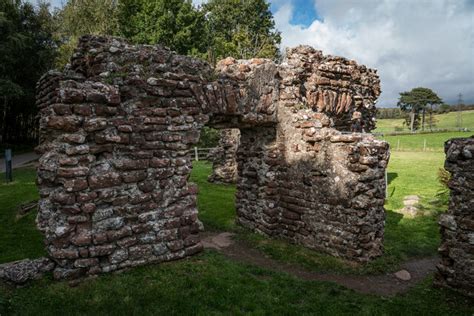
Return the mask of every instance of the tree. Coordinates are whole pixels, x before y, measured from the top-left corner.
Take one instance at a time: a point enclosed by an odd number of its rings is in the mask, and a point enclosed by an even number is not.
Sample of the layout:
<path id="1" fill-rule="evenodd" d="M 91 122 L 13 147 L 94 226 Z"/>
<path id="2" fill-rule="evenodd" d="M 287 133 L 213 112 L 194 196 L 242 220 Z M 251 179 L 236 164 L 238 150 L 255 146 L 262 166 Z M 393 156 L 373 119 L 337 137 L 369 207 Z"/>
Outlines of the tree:
<path id="1" fill-rule="evenodd" d="M 437 104 L 442 104 L 442 100 L 438 96 L 438 95 L 428 88 L 419 87 L 415 88 L 408 92 L 404 92 L 400 93 L 400 97 L 397 106 L 403 111 L 409 113 L 409 118 L 410 129 L 412 133 L 419 127 L 420 111 L 422 115 L 422 130 L 424 130 L 425 120 L 425 114 L 429 105 L 430 107 L 430 122 L 433 122 L 432 118 L 433 106 Z M 430 129 L 433 127 L 430 123 Z"/>
<path id="2" fill-rule="evenodd" d="M 25 141 L 35 139 L 37 130 L 36 126 L 35 87 L 37 81 L 44 72 L 52 67 L 56 45 L 52 37 L 51 30 L 53 23 L 48 4 L 41 2 L 35 7 L 28 3 L 17 0 L 0 0 L 0 105 L 2 109 L 2 115 L 0 125 L 2 143 Z"/>
<path id="3" fill-rule="evenodd" d="M 119 29 L 118 14 L 118 0 L 69 0 L 62 9 L 55 12 L 55 18 L 56 24 L 54 33 L 55 37 L 60 43 L 58 58 L 56 62 L 57 67 L 61 67 L 68 63 L 71 56 L 77 43 L 79 37 L 86 34 L 103 35 L 116 35 Z"/>
<path id="4" fill-rule="evenodd" d="M 208 37 L 204 13 L 200 10 L 194 7 L 191 0 L 121 0 L 118 7 L 119 35 L 129 39 L 135 43 L 157 44 L 158 43 L 167 46 L 181 54 L 204 57 L 208 46 Z"/>
<path id="5" fill-rule="evenodd" d="M 213 63 L 222 58 L 230 56 L 239 59 L 247 59 L 255 57 L 270 58 L 274 59 L 279 57 L 279 45 L 281 41 L 280 33 L 275 29 L 275 25 L 269 3 L 265 0 L 211 0 L 203 6 L 207 19 L 209 34 L 211 35 L 208 56 L 209 61 Z"/>

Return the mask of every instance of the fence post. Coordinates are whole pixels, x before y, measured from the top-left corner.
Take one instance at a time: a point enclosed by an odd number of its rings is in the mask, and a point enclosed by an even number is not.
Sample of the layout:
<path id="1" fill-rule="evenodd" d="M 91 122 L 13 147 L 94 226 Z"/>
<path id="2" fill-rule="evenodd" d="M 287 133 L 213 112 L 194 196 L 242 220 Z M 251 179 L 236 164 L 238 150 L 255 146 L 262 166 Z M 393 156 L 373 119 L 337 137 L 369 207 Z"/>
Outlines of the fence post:
<path id="1" fill-rule="evenodd" d="M 12 172 L 12 153 L 11 149 L 6 149 L 5 152 L 5 168 L 6 182 L 11 182 L 13 181 Z"/>
<path id="2" fill-rule="evenodd" d="M 424 139 L 423 151 L 426 151 L 426 139 Z"/>
<path id="3" fill-rule="evenodd" d="M 195 161 L 199 161 L 198 148 L 196 147 L 194 147 L 195 155 Z"/>
<path id="4" fill-rule="evenodd" d="M 398 139 L 397 142 L 397 151 L 399 151 L 400 147 L 400 139 Z"/>

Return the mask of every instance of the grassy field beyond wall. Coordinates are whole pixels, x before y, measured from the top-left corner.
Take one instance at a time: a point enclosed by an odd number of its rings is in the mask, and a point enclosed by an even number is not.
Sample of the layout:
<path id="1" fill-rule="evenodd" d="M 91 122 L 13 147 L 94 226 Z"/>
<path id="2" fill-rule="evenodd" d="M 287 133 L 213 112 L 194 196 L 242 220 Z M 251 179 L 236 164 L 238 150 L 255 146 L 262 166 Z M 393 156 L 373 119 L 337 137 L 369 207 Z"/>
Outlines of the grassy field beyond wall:
<path id="1" fill-rule="evenodd" d="M 460 127 L 469 129 L 474 132 L 474 110 L 470 110 L 468 111 L 464 111 L 459 114 L 459 112 L 451 112 L 442 114 L 438 114 L 434 115 L 434 122 L 433 129 L 437 130 L 442 129 L 454 130 Z M 378 119 L 377 122 L 377 128 L 374 132 L 380 133 L 403 132 L 409 132 L 409 129 L 405 123 L 404 125 L 405 119 Z M 425 131 L 429 131 L 429 125 L 425 123 Z M 458 119 L 459 115 L 461 118 L 461 124 L 462 125 L 458 126 Z"/>

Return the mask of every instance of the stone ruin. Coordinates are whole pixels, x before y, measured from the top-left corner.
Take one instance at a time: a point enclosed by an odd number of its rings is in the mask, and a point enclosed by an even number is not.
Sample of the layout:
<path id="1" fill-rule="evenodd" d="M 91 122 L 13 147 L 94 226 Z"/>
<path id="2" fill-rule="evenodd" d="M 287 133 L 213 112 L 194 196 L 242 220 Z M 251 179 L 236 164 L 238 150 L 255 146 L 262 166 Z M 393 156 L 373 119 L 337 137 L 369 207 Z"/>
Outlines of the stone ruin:
<path id="1" fill-rule="evenodd" d="M 210 151 L 208 158 L 212 163 L 212 172 L 208 179 L 209 182 L 218 183 L 232 184 L 237 182 L 237 173 L 238 169 L 236 157 L 237 150 L 240 142 L 240 129 L 221 129 L 219 135 L 219 142 L 217 147 Z"/>
<path id="2" fill-rule="evenodd" d="M 474 135 L 469 138 L 451 139 L 445 143 L 446 160 L 445 167 L 451 174 L 451 178 L 448 185 L 451 191 L 448 212 L 441 215 L 439 220 L 442 242 L 438 250 L 441 256 L 441 262 L 437 265 L 438 272 L 435 279 L 435 284 L 451 288 L 469 296 L 474 297 Z"/>
<path id="3" fill-rule="evenodd" d="M 59 278 L 76 278 L 154 262 L 168 261 L 192 255 L 202 250 L 199 234 L 198 213 L 196 204 L 197 186 L 189 181 L 192 164 L 189 152 L 198 141 L 202 127 L 206 125 L 216 128 L 238 128 L 242 134 L 237 152 L 238 175 L 236 200 L 237 222 L 243 226 L 267 236 L 280 238 L 356 262 L 365 262 L 381 255 L 383 250 L 385 180 L 384 175 L 389 156 L 388 144 L 364 133 L 354 133 L 354 124 L 368 131 L 374 128 L 375 101 L 380 93 L 379 81 L 376 71 L 341 57 L 327 56 L 307 45 L 289 49 L 281 65 L 266 59 L 236 60 L 227 57 L 213 69 L 201 60 L 179 55 L 161 46 L 131 45 L 117 38 L 86 36 L 81 38 L 68 67 L 62 72 L 48 72 L 38 83 L 37 104 L 40 110 L 40 134 L 38 180 L 40 198 L 37 225 L 44 234 L 49 257 L 55 262 L 54 277 Z"/>

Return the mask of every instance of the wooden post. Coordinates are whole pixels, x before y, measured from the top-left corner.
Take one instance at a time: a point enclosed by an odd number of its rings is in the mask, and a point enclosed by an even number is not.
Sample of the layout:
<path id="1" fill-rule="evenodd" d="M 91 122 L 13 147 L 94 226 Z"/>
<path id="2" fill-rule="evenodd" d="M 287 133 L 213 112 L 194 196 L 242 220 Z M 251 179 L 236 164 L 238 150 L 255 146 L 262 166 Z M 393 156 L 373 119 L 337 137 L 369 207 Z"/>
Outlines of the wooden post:
<path id="1" fill-rule="evenodd" d="M 400 139 L 398 139 L 397 142 L 397 151 L 399 151 L 400 147 Z"/>
<path id="2" fill-rule="evenodd" d="M 423 150 L 424 151 L 426 151 L 426 139 L 424 139 Z"/>
<path id="3" fill-rule="evenodd" d="M 195 161 L 199 161 L 198 148 L 196 147 L 194 147 L 195 155 Z"/>
<path id="4" fill-rule="evenodd" d="M 11 149 L 6 149 L 5 152 L 5 168 L 6 182 L 11 182 L 13 181 L 12 172 L 12 153 Z"/>

